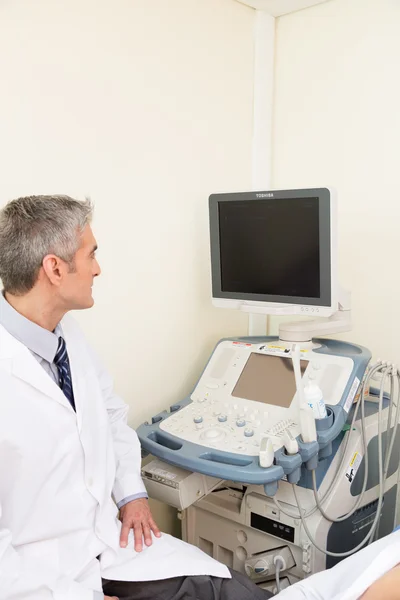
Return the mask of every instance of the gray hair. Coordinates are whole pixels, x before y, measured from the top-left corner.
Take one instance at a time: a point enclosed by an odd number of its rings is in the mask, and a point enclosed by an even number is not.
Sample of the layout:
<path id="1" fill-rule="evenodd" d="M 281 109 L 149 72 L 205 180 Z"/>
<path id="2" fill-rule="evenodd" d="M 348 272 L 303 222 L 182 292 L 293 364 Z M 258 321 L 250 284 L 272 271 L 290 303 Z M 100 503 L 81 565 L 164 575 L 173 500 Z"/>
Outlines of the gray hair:
<path id="1" fill-rule="evenodd" d="M 4 290 L 16 295 L 22 295 L 30 291 L 36 282 L 44 257 L 49 254 L 53 254 L 65 261 L 73 268 L 74 264 L 74 256 L 80 245 L 80 237 L 86 225 L 90 224 L 93 212 L 93 207 L 90 200 L 81 201 L 73 199 L 68 196 L 32 196 L 19 198 L 8 203 L 0 212 L 0 277 L 3 283 Z"/>

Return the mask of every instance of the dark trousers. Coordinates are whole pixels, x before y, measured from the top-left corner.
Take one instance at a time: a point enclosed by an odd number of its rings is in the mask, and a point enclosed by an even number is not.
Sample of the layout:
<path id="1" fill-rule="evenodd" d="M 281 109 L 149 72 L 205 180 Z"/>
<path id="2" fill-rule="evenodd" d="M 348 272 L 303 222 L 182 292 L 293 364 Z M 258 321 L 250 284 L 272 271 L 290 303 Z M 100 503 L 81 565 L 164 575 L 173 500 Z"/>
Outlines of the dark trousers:
<path id="1" fill-rule="evenodd" d="M 106 596 L 115 596 L 122 600 L 266 600 L 272 597 L 271 593 L 258 587 L 245 575 L 231 570 L 232 579 L 226 579 L 207 576 L 196 576 L 178 577 L 157 581 L 135 582 L 111 581 L 103 580 L 103 590 Z"/>

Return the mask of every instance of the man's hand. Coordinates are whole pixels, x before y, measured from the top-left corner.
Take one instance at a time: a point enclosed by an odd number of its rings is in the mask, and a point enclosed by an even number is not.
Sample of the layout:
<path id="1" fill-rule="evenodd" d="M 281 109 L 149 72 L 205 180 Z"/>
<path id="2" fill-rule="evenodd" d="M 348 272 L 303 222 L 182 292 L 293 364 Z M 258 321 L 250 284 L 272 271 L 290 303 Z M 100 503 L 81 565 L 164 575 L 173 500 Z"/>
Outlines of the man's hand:
<path id="1" fill-rule="evenodd" d="M 120 518 L 122 525 L 120 540 L 120 546 L 124 548 L 127 546 L 130 529 L 134 530 L 135 552 L 141 552 L 143 548 L 143 536 L 146 546 L 150 546 L 152 543 L 151 530 L 156 537 L 160 537 L 161 534 L 152 516 L 147 498 L 141 498 L 132 501 L 123 506 L 120 510 Z"/>
<path id="2" fill-rule="evenodd" d="M 104 600 L 120 600 L 116 597 L 114 597 L 104 596 Z"/>

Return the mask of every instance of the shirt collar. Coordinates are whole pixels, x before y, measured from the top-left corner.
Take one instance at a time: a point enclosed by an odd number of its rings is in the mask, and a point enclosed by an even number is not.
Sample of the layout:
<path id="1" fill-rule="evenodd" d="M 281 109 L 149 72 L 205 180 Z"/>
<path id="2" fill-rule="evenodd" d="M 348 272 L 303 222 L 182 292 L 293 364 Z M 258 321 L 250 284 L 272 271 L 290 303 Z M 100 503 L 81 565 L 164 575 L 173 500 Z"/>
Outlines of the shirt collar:
<path id="1" fill-rule="evenodd" d="M 60 325 L 57 325 L 54 333 L 43 328 L 25 317 L 14 309 L 7 301 L 4 296 L 4 292 L 0 292 L 0 323 L 9 333 L 23 344 L 30 350 L 50 363 L 53 363 L 58 347 L 58 338 L 62 333 Z"/>

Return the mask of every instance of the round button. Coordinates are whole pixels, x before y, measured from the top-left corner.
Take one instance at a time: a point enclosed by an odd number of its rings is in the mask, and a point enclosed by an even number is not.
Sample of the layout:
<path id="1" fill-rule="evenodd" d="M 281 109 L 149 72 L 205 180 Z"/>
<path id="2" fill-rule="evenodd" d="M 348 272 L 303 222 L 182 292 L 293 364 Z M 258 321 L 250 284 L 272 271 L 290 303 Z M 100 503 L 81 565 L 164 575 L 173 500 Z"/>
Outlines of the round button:
<path id="1" fill-rule="evenodd" d="M 244 544 L 247 542 L 248 537 L 245 531 L 241 530 L 239 530 L 237 534 L 237 538 L 239 542 L 239 543 Z"/>
<path id="2" fill-rule="evenodd" d="M 224 414 L 220 414 L 218 417 L 218 421 L 221 422 L 226 422 L 227 420 L 227 416 Z"/>
<path id="3" fill-rule="evenodd" d="M 246 437 L 252 437 L 254 434 L 254 430 L 250 428 L 246 428 L 244 431 L 245 438 Z"/>
<path id="4" fill-rule="evenodd" d="M 254 566 L 254 571 L 256 574 L 260 574 L 269 571 L 269 567 L 268 563 L 264 560 L 258 560 Z"/>
<path id="5" fill-rule="evenodd" d="M 209 429 L 204 431 L 201 435 L 202 439 L 207 441 L 207 443 L 212 447 L 213 443 L 222 441 L 225 437 L 225 432 L 216 428 L 214 429 Z"/>
<path id="6" fill-rule="evenodd" d="M 203 417 L 199 416 L 195 416 L 193 420 L 195 424 L 198 424 L 203 422 Z"/>
<path id="7" fill-rule="evenodd" d="M 236 421 L 237 428 L 238 427 L 244 427 L 246 425 L 246 421 L 243 419 L 241 418 Z"/>
<path id="8" fill-rule="evenodd" d="M 218 432 L 220 431 L 213 429 L 209 429 L 211 430 L 206 431 L 204 435 L 205 438 L 210 439 L 214 439 L 220 436 L 221 432 Z"/>

